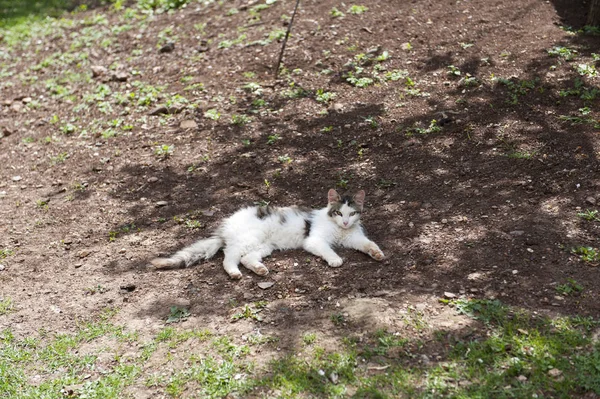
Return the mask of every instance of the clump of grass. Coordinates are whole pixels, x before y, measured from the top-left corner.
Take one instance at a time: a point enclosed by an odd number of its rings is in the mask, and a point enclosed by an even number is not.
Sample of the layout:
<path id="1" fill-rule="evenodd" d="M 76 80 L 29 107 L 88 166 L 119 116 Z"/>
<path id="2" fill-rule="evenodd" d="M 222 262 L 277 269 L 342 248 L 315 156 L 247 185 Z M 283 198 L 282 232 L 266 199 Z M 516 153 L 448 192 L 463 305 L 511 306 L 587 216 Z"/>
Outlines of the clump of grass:
<path id="1" fill-rule="evenodd" d="M 562 295 L 566 296 L 575 295 L 581 293 L 583 290 L 583 286 L 582 286 L 575 280 L 571 278 L 569 278 L 566 283 L 558 285 L 555 287 L 556 291 Z"/>
<path id="2" fill-rule="evenodd" d="M 600 254 L 597 248 L 591 247 L 580 246 L 572 248 L 571 253 L 578 255 L 580 259 L 585 262 L 592 263 L 596 263 L 600 262 Z"/>

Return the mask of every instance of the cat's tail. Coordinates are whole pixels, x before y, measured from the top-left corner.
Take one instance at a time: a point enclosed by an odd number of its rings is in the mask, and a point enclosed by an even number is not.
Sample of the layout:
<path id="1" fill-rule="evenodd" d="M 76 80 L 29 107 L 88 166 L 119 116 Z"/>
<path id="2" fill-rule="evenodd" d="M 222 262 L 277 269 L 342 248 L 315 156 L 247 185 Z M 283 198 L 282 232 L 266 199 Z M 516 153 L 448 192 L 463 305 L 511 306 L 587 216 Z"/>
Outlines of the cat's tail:
<path id="1" fill-rule="evenodd" d="M 195 263 L 201 259 L 210 259 L 223 247 L 224 243 L 223 239 L 217 235 L 209 238 L 200 240 L 185 248 L 179 251 L 169 258 L 159 258 L 153 259 L 150 263 L 156 268 L 168 268 L 187 267 Z"/>

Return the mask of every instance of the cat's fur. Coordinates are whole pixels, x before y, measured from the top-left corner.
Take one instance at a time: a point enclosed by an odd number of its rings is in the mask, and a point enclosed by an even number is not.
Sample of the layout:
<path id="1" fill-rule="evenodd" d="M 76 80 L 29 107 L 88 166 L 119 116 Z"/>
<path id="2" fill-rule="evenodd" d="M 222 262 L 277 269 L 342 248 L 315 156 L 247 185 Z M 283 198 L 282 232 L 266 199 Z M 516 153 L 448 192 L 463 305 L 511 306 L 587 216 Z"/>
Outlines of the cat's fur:
<path id="1" fill-rule="evenodd" d="M 222 247 L 224 252 L 223 266 L 231 278 L 238 279 L 243 277 L 238 267 L 239 263 L 259 275 L 268 275 L 268 270 L 261 260 L 276 250 L 295 249 L 302 248 L 309 252 L 322 258 L 332 267 L 340 267 L 344 261 L 331 247 L 338 246 L 356 249 L 369 255 L 376 260 L 380 261 L 386 258 L 378 246 L 366 237 L 360 221 L 360 216 L 363 209 L 365 194 L 362 190 L 353 196 L 341 196 L 332 188 L 328 193 L 328 207 L 316 210 L 304 209 L 296 207 L 267 207 L 256 206 L 243 208 L 224 220 L 211 238 L 200 240 L 176 253 L 171 258 L 158 258 L 151 261 L 152 265 L 157 268 L 190 266 L 199 260 L 212 258 Z"/>

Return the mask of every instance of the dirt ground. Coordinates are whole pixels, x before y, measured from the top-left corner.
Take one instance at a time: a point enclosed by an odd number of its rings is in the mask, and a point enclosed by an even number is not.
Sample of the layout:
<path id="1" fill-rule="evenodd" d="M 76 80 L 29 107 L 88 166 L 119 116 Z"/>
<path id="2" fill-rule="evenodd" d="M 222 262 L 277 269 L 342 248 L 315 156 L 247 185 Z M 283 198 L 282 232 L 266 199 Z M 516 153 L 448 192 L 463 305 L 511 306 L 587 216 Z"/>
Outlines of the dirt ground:
<path id="1" fill-rule="evenodd" d="M 65 333 L 108 307 L 119 307 L 118 321 L 136 329 L 159 330 L 173 305 L 186 306 L 192 315 L 186 323 L 240 334 L 244 324 L 229 324 L 232 302 L 269 301 L 263 328 L 289 338 L 306 326 L 334 329 L 326 320 L 340 308 L 355 318 L 385 319 L 392 325 L 408 307 L 419 307 L 432 321 L 454 323 L 437 300 L 445 296 L 501 299 L 505 303 L 543 314 L 600 316 L 598 261 L 586 262 L 571 250 L 580 246 L 597 248 L 600 223 L 583 219 L 578 213 L 596 210 L 600 200 L 598 100 L 563 94 L 581 83 L 589 90 L 597 88 L 597 77 L 579 75 L 577 65 L 592 62 L 600 37 L 571 31 L 584 25 L 586 6 L 565 1 L 370 1 L 366 13 L 352 16 L 338 1 L 302 0 L 285 54 L 285 70 L 277 81 L 272 77 L 281 43 L 251 44 L 274 29 L 286 29 L 281 14 L 291 15 L 294 1 L 279 1 L 260 12 L 260 21 L 251 21 L 245 11 L 226 16 L 229 8 L 244 10 L 244 2 L 191 4 L 184 9 L 155 16 L 143 28 L 114 33 L 114 41 L 106 47 L 97 45 L 104 35 L 78 49 L 88 57 L 30 69 L 53 54 L 67 52 L 81 27 L 69 27 L 21 50 L 20 58 L 3 57 L 0 120 L 0 245 L 8 255 L 0 260 L 0 296 L 12 298 L 16 311 L 0 317 L 0 328 L 9 325 L 15 334 L 28 335 L 42 330 Z M 242 281 L 231 281 L 221 267 L 222 255 L 188 269 L 157 271 L 147 268 L 150 258 L 168 254 L 208 234 L 220 220 L 242 206 L 265 200 L 276 205 L 325 206 L 328 188 L 352 192 L 363 188 L 368 193 L 363 221 L 370 237 L 381 246 L 388 259 L 380 264 L 359 253 L 340 249 L 345 265 L 336 269 L 301 251 L 276 253 L 265 262 L 272 273 L 262 278 L 245 269 Z M 97 106 L 75 109 L 102 82 L 114 93 L 132 91 L 136 80 L 165 88 L 157 101 L 144 109 L 112 103 L 112 110 L 105 114 Z M 390 59 L 361 63 L 366 72 L 381 64 L 378 74 L 404 69 L 411 79 L 382 80 L 361 89 L 347 82 L 348 63 L 359 54 L 382 55 L 387 50 Z M 177 93 L 197 105 L 169 115 L 149 115 Z M 133 127 L 112 137 L 93 132 L 92 126 L 121 117 Z M 47 82 L 70 71 L 89 77 L 65 83 L 72 96 L 57 96 Z M 94 8 L 73 18 L 92 18 L 102 12 L 108 17 L 100 32 L 123 23 L 107 8 Z M 582 287 L 580 295 L 561 295 L 555 288 L 571 279 Z M 175 49 L 161 53 L 160 33 L 171 26 Z M 577 58 L 571 61 L 547 52 L 558 45 L 577 50 Z M 245 42 L 219 49 L 219 42 L 236 39 L 245 25 Z M 320 90 L 337 93 L 333 101 L 316 101 Z M 157 156 L 155 148 L 164 145 L 174 146 L 171 156 Z M 231 124 L 231 115 L 245 115 L 253 120 L 247 124 Z M 207 110 L 218 109 L 222 117 L 216 121 L 204 116 Z M 242 87 L 251 81 L 261 85 L 262 94 Z M 296 88 L 305 89 L 306 96 L 282 95 Z M 333 6 L 345 12 L 343 19 L 330 16 Z M 204 90 L 184 90 L 191 83 L 204 83 Z M 276 283 L 265 291 L 256 285 L 263 280 Z M 104 66 L 107 70 L 92 78 L 93 66 Z M 111 79 L 111 71 L 125 73 L 123 79 Z M 265 101 L 261 109 L 251 103 L 258 98 Z M 206 23 L 201 35 L 195 24 Z M 67 121 L 76 127 L 68 133 Z"/>

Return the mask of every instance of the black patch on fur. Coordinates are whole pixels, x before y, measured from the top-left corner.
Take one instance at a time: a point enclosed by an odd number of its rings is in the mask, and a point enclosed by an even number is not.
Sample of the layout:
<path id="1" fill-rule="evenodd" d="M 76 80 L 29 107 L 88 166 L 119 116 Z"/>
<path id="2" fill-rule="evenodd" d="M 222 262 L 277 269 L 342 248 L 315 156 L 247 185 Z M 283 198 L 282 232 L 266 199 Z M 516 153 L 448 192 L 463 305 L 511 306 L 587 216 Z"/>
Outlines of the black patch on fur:
<path id="1" fill-rule="evenodd" d="M 312 225 L 312 222 L 308 219 L 304 219 L 305 226 L 304 227 L 304 237 L 308 237 L 310 234 L 311 229 Z"/>
<path id="2" fill-rule="evenodd" d="M 343 195 L 345 196 L 342 196 L 340 201 L 331 204 L 328 214 L 329 217 L 333 217 L 335 211 L 339 211 L 339 209 L 344 205 L 342 204 L 347 204 L 348 206 L 353 208 L 356 212 L 361 213 L 360 207 L 356 204 L 351 196 Z"/>
<path id="3" fill-rule="evenodd" d="M 260 219 L 264 219 L 272 214 L 272 209 L 268 205 L 266 206 L 261 206 L 257 207 L 257 217 Z"/>

